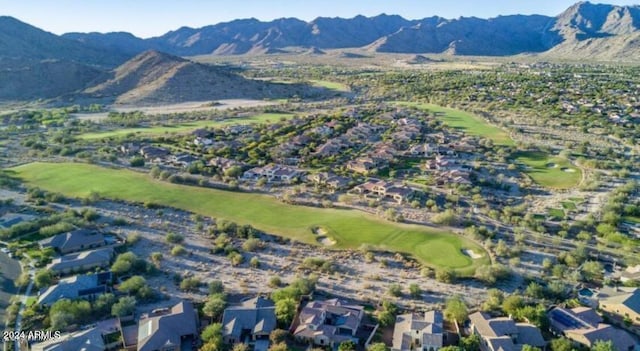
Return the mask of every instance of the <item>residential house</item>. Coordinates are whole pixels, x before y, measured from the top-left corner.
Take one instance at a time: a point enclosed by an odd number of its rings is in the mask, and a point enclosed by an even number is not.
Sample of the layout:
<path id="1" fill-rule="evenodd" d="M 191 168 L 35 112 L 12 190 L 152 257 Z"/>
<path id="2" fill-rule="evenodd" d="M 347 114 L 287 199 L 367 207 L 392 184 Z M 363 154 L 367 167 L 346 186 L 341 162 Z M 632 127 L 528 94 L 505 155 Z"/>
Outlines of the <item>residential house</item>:
<path id="1" fill-rule="evenodd" d="M 629 321 L 633 324 L 640 326 L 640 288 L 616 287 L 605 287 L 598 293 L 599 303 L 599 308 L 607 314 Z"/>
<path id="2" fill-rule="evenodd" d="M 213 140 L 207 137 L 203 137 L 197 136 L 199 137 L 195 137 L 193 141 L 193 144 L 197 146 L 206 147 L 210 146 L 213 144 Z"/>
<path id="3" fill-rule="evenodd" d="M 139 143 L 129 143 L 119 146 L 119 150 L 122 154 L 127 155 L 131 155 L 138 154 L 140 151 L 141 147 Z"/>
<path id="4" fill-rule="evenodd" d="M 353 191 L 359 194 L 371 194 L 392 199 L 399 203 L 409 201 L 415 192 L 415 190 L 406 186 L 395 183 L 382 181 L 377 179 L 372 179 L 367 182 L 354 187 Z"/>
<path id="5" fill-rule="evenodd" d="M 324 346 L 337 347 L 341 342 L 351 341 L 358 344 L 359 340 L 356 334 L 362 322 L 365 312 L 363 306 L 350 305 L 337 299 L 322 301 L 310 301 L 300 312 L 294 324 L 298 326 L 293 331 L 293 335 L 297 340 L 309 342 L 317 345 Z"/>
<path id="6" fill-rule="evenodd" d="M 428 143 L 422 143 L 424 144 L 420 144 L 412 146 L 405 154 L 410 156 L 417 157 L 421 157 L 426 158 L 431 156 L 435 153 L 436 153 L 438 149 L 435 145 Z"/>
<path id="7" fill-rule="evenodd" d="M 345 143 L 340 139 L 331 139 L 316 149 L 315 154 L 316 155 L 325 157 L 337 155 L 349 147 L 349 144 Z"/>
<path id="8" fill-rule="evenodd" d="M 271 300 L 261 297 L 257 297 L 246 301 L 236 306 L 232 306 L 225 309 L 222 319 L 223 331 L 223 341 L 228 344 L 240 343 L 249 340 L 254 346 L 254 351 L 266 351 L 269 346 L 269 335 L 277 326 L 277 321 L 275 313 L 275 305 Z"/>
<path id="9" fill-rule="evenodd" d="M 375 159 L 368 157 L 361 157 L 354 160 L 347 162 L 346 168 L 355 172 L 363 174 L 366 174 L 382 165 L 378 163 Z"/>
<path id="10" fill-rule="evenodd" d="M 141 316 L 138 325 L 137 351 L 179 351 L 184 349 L 183 344 L 190 346 L 198 339 L 197 315 L 192 304 L 187 301 L 183 301 L 168 309 L 161 309 L 152 311 L 152 313 Z"/>
<path id="11" fill-rule="evenodd" d="M 158 162 L 162 160 L 171 153 L 168 150 L 160 147 L 150 146 L 145 146 L 140 148 L 140 153 L 146 160 L 151 161 Z"/>
<path id="12" fill-rule="evenodd" d="M 179 154 L 171 157 L 170 158 L 170 162 L 174 164 L 176 166 L 187 167 L 200 159 L 190 154 Z"/>
<path id="13" fill-rule="evenodd" d="M 70 232 L 59 234 L 49 238 L 44 239 L 39 242 L 40 247 L 44 249 L 49 247 L 54 249 L 59 253 L 64 254 L 96 248 L 106 245 L 106 241 L 104 235 L 100 232 L 84 229 L 78 229 Z"/>
<path id="14" fill-rule="evenodd" d="M 245 180 L 255 181 L 261 178 L 265 178 L 269 182 L 279 182 L 289 184 L 297 180 L 304 175 L 303 171 L 291 167 L 280 165 L 268 165 L 268 166 L 252 168 L 244 173 L 242 178 Z"/>
<path id="15" fill-rule="evenodd" d="M 624 282 L 633 281 L 640 281 L 640 265 L 635 265 L 637 266 L 631 266 L 626 269 L 621 273 L 620 278 L 621 282 L 626 283 Z"/>
<path id="16" fill-rule="evenodd" d="M 580 307 L 569 309 L 560 307 L 556 307 L 548 312 L 548 316 L 551 329 L 554 333 L 562 335 L 576 343 L 588 347 L 592 347 L 596 341 L 612 341 L 615 349 L 619 351 L 633 351 L 636 346 L 634 339 L 625 331 L 604 323 L 601 317 L 592 308 L 584 307 Z"/>
<path id="17" fill-rule="evenodd" d="M 443 347 L 446 336 L 443 326 L 443 316 L 441 311 L 430 311 L 421 315 L 414 313 L 399 315 L 396 318 L 396 323 L 394 329 L 392 351 L 436 351 Z"/>
<path id="18" fill-rule="evenodd" d="M 246 165 L 238 161 L 221 157 L 215 157 L 208 162 L 209 165 L 217 168 L 223 172 L 233 167 L 238 167 L 242 168 Z"/>
<path id="19" fill-rule="evenodd" d="M 60 334 L 60 337 L 54 337 L 42 342 L 36 343 L 30 346 L 31 351 L 103 351 L 107 351 L 107 346 L 102 331 L 97 328 L 89 328 L 91 329 L 81 330 L 71 333 Z"/>
<path id="20" fill-rule="evenodd" d="M 487 314 L 480 311 L 470 315 L 471 328 L 471 332 L 481 337 L 481 342 L 480 349 L 483 351 L 520 351 L 523 345 L 528 345 L 540 348 L 545 347 L 546 343 L 538 328 L 528 323 L 516 323 L 511 317 L 504 317 L 492 318 Z"/>
<path id="21" fill-rule="evenodd" d="M 110 248 L 103 248 L 69 254 L 56 258 L 54 258 L 47 268 L 58 274 L 67 274 L 73 272 L 85 271 L 109 266 L 114 253 L 113 249 L 109 247 Z"/>
<path id="22" fill-rule="evenodd" d="M 116 318 L 95 322 L 90 328 L 83 328 L 77 332 L 60 334 L 59 337 L 49 337 L 42 341 L 31 344 L 28 350 L 35 351 L 94 351 L 117 350 L 122 344 L 120 336 L 121 334 L 121 328 L 120 321 Z"/>
<path id="23" fill-rule="evenodd" d="M 103 272 L 103 273 L 83 275 L 78 275 L 62 279 L 56 284 L 44 289 L 39 292 L 37 303 L 41 305 L 50 305 L 63 298 L 72 299 L 85 299 L 92 300 L 98 296 L 107 292 L 112 278 L 111 272 Z"/>
<path id="24" fill-rule="evenodd" d="M 339 176 L 331 173 L 325 172 L 318 172 L 320 173 L 315 173 L 308 176 L 307 179 L 310 182 L 327 188 L 333 191 L 340 190 L 348 188 L 351 182 L 351 178 Z"/>

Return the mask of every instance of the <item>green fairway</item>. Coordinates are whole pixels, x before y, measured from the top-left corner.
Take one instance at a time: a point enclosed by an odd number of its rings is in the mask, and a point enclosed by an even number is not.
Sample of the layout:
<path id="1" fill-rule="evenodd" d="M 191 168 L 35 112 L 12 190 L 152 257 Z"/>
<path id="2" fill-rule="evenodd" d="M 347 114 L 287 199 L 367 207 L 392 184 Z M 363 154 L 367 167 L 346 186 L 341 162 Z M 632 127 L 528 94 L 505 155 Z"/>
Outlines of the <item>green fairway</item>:
<path id="1" fill-rule="evenodd" d="M 437 105 L 425 103 L 403 102 L 394 102 L 398 105 L 413 107 L 432 112 L 437 114 L 436 118 L 448 126 L 459 130 L 467 134 L 486 138 L 492 140 L 495 145 L 513 146 L 515 143 L 505 131 L 498 127 L 492 125 L 480 117 L 464 111 L 442 107 Z"/>
<path id="2" fill-rule="evenodd" d="M 271 123 L 276 122 L 284 118 L 287 119 L 294 117 L 294 114 L 278 113 L 265 113 L 256 115 L 244 117 L 236 117 L 220 120 L 208 120 L 191 122 L 187 122 L 170 125 L 163 125 L 150 127 L 126 128 L 116 130 L 83 134 L 78 137 L 86 140 L 97 139 L 101 139 L 111 137 L 118 137 L 130 134 L 155 135 L 159 135 L 167 133 L 183 133 L 190 132 L 197 129 L 207 127 L 218 127 L 230 125 L 239 125 L 265 123 Z"/>
<path id="3" fill-rule="evenodd" d="M 332 90 L 341 91 L 345 92 L 350 91 L 349 87 L 347 85 L 337 82 L 321 80 L 311 80 L 311 84 L 314 86 L 326 88 Z"/>
<path id="4" fill-rule="evenodd" d="M 560 220 L 564 219 L 565 215 L 565 213 L 563 209 L 554 209 L 552 208 L 548 210 L 548 212 L 550 217 L 556 220 Z"/>
<path id="5" fill-rule="evenodd" d="M 576 186 L 580 183 L 582 176 L 582 171 L 578 168 L 574 166 L 566 159 L 559 157 L 553 157 L 543 152 L 524 151 L 513 154 L 515 161 L 524 165 L 523 172 L 530 176 L 534 182 L 540 185 L 551 188 L 560 189 L 568 189 Z"/>
<path id="6" fill-rule="evenodd" d="M 490 262 L 483 248 L 465 239 L 448 232 L 421 226 L 391 223 L 360 211 L 339 209 L 325 209 L 288 205 L 266 195 L 209 189 L 172 184 L 155 180 L 147 175 L 125 170 L 108 169 L 86 164 L 64 163 L 60 164 L 32 163 L 11 169 L 28 184 L 75 197 L 85 197 L 94 191 L 107 198 L 141 202 L 150 202 L 174 207 L 209 216 L 226 219 L 243 224 L 250 224 L 263 231 L 313 244 L 318 244 L 311 228 L 322 228 L 328 237 L 336 242 L 334 248 L 359 248 L 363 243 L 384 249 L 412 254 L 422 263 L 435 267 L 448 267 L 457 269 L 463 274 L 472 274 L 476 266 Z M 465 248 L 484 255 L 481 259 L 473 260 L 462 252 Z"/>

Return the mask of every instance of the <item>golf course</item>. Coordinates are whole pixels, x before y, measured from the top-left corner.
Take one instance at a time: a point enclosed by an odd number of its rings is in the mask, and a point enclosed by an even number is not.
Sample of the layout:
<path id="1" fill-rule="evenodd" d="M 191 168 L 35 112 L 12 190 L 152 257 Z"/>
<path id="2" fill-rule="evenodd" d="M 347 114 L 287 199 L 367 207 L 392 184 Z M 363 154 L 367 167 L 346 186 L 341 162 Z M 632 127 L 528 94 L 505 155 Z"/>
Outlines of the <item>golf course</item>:
<path id="1" fill-rule="evenodd" d="M 582 177 L 582 171 L 578 168 L 572 165 L 567 159 L 556 156 L 551 156 L 546 153 L 537 151 L 522 151 L 514 154 L 514 160 L 518 163 L 524 166 L 523 172 L 529 176 L 533 181 L 542 186 L 555 189 L 568 189 L 579 185 Z"/>
<path id="2" fill-rule="evenodd" d="M 464 275 L 471 275 L 477 266 L 489 263 L 489 258 L 483 248 L 464 238 L 449 232 L 423 226 L 393 223 L 356 210 L 314 208 L 285 204 L 270 196 L 259 194 L 227 191 L 173 184 L 153 179 L 149 175 L 126 170 L 105 168 L 93 165 L 74 163 L 30 163 L 9 170 L 29 185 L 72 197 L 83 198 L 94 192 L 105 198 L 137 202 L 149 202 L 173 207 L 212 217 L 234 221 L 240 224 L 249 224 L 265 232 L 312 244 L 319 245 L 318 238 L 314 233 L 319 227 L 334 244 L 330 248 L 343 249 L 356 249 L 365 244 L 381 249 L 411 254 L 423 264 L 436 268 L 452 268 Z M 482 255 L 474 260 L 462 251 L 470 250 Z"/>
<path id="3" fill-rule="evenodd" d="M 431 112 L 436 114 L 436 118 L 446 125 L 452 128 L 457 129 L 469 135 L 478 136 L 492 140 L 495 145 L 511 146 L 516 145 L 507 132 L 498 127 L 492 125 L 480 117 L 464 111 L 444 107 L 437 105 L 425 103 L 407 102 L 394 102 L 398 105 L 412 107 Z"/>
<path id="4" fill-rule="evenodd" d="M 235 117 L 218 120 L 208 120 L 161 125 L 149 127 L 142 127 L 126 128 L 100 132 L 86 133 L 79 136 L 80 139 L 88 140 L 109 138 L 110 137 L 119 137 L 131 134 L 150 135 L 161 135 L 167 133 L 186 133 L 200 128 L 211 127 L 220 127 L 230 125 L 240 125 L 266 123 L 271 123 L 279 121 L 281 119 L 288 119 L 294 117 L 294 114 L 278 113 L 263 113 L 255 115 L 243 117 Z"/>

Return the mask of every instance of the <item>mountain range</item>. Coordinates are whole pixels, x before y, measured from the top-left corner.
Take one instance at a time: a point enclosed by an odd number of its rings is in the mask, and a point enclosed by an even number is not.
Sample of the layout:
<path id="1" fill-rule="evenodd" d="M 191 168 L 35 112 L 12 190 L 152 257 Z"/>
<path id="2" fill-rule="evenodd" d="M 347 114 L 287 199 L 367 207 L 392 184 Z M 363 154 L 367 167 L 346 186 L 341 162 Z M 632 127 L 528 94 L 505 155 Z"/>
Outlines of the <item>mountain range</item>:
<path id="1" fill-rule="evenodd" d="M 227 79 L 243 79 L 239 75 L 178 58 L 188 56 L 286 53 L 291 48 L 305 48 L 304 54 L 321 55 L 331 49 L 357 48 L 371 52 L 424 54 L 431 53 L 458 55 L 501 56 L 532 54 L 548 58 L 564 58 L 588 60 L 634 61 L 640 59 L 640 6 L 619 6 L 578 2 L 556 17 L 537 15 L 514 15 L 485 19 L 470 17 L 447 19 L 435 16 L 416 20 L 409 20 L 396 15 L 358 16 L 349 19 L 320 17 L 308 22 L 293 18 L 283 18 L 267 22 L 251 19 L 241 19 L 198 28 L 183 27 L 154 38 L 143 39 L 126 32 L 100 33 L 69 33 L 59 36 L 42 30 L 11 17 L 0 17 L 0 83 L 0 100 L 43 97 L 50 98 L 74 92 L 94 96 L 112 96 L 116 99 L 127 100 L 133 97 L 151 99 L 168 96 L 177 80 L 201 76 L 198 81 L 205 87 Z M 247 81 L 251 86 L 248 91 L 269 91 L 264 82 Z M 161 87 L 165 93 L 155 91 Z"/>

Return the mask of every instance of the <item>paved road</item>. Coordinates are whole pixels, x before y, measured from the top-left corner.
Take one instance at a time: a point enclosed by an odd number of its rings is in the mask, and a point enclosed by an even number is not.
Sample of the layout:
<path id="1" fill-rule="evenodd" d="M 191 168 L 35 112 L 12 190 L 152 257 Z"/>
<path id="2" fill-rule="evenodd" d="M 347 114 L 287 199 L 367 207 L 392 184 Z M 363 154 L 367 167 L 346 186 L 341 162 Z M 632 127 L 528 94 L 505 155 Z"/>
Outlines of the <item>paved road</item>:
<path id="1" fill-rule="evenodd" d="M 24 294 L 20 296 L 21 304 L 16 320 L 15 327 L 15 331 L 18 332 L 22 330 L 22 315 L 26 307 L 26 303 L 34 284 L 34 280 L 33 278 L 35 274 L 35 269 L 31 268 L 29 271 L 30 281 Z M 15 342 L 14 345 L 15 351 L 19 351 L 21 350 L 19 342 Z"/>

